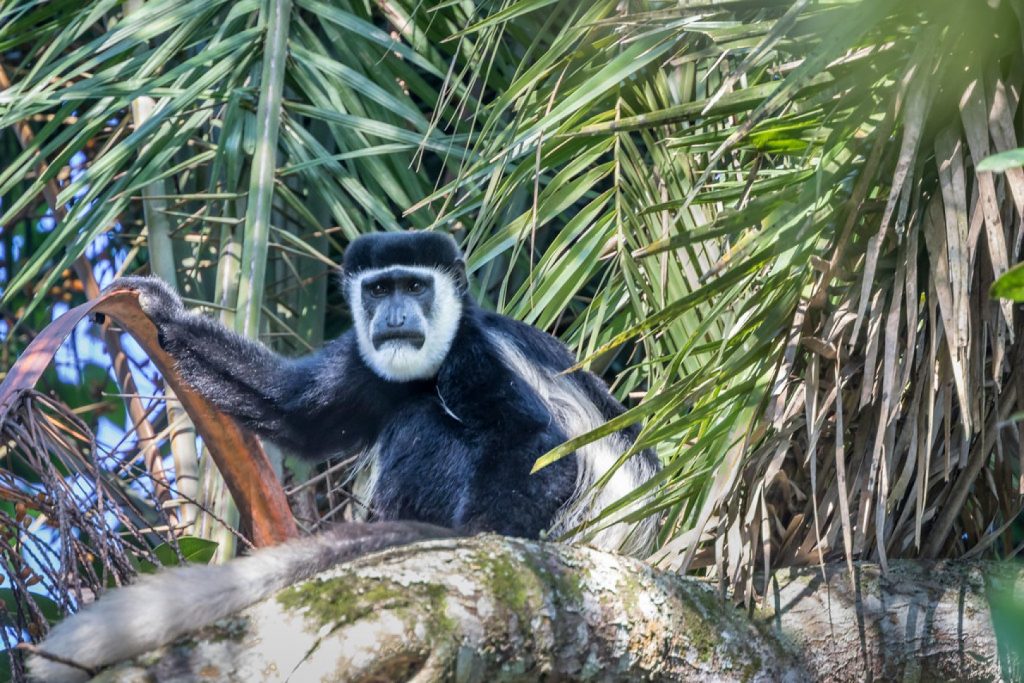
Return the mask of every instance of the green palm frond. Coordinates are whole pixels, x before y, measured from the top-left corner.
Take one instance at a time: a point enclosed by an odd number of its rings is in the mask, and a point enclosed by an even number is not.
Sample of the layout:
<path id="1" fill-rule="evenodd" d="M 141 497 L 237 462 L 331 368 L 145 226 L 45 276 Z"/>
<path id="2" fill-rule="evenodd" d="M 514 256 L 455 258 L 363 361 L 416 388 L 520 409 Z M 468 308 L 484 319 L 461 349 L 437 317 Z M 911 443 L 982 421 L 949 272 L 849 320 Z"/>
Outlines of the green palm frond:
<path id="1" fill-rule="evenodd" d="M 446 65 L 441 54 L 423 56 L 377 27 L 361 5 L 311 3 L 263 5 L 257 2 L 149 2 L 122 16 L 118 3 L 77 3 L 55 13 L 50 5 L 14 4 L 0 24 L 0 51 L 24 52 L 9 70 L 13 85 L 0 94 L 0 127 L 7 128 L 35 119 L 45 119 L 31 146 L 5 164 L 0 176 L 0 195 L 17 197 L 3 207 L 0 225 L 7 224 L 34 201 L 77 152 L 90 154 L 86 173 L 61 187 L 60 205 L 71 205 L 66 216 L 6 285 L 6 298 L 33 282 L 47 288 L 91 241 L 120 222 L 130 231 L 139 217 L 135 196 L 158 180 L 171 184 L 164 201 L 175 230 L 190 230 L 200 237 L 187 248 L 197 260 L 217 247 L 218 228 L 272 209 L 249 210 L 249 204 L 273 197 L 276 184 L 294 207 L 273 206 L 273 217 L 259 221 L 301 238 L 339 225 L 348 237 L 376 227 L 398 229 L 397 213 L 430 190 L 430 174 L 415 166 L 420 145 L 439 153 L 427 160 L 435 173 L 445 166 L 441 155 L 459 157 L 463 148 L 443 133 L 428 128 L 432 103 L 412 97 L 404 84 L 423 84 L 424 74 L 441 79 Z M 152 111 L 142 125 L 133 125 L 128 105 L 145 96 L 155 101 Z M 268 87 L 281 93 L 266 104 L 271 115 L 260 118 L 257 106 Z M 202 278 L 201 268 L 182 273 L 183 284 Z M 267 171 L 249 170 L 256 158 L 269 158 Z M 425 212 L 411 218 L 413 225 L 427 225 L 430 217 Z M 277 244 L 264 228 L 262 240 Z M 32 177 L 41 160 L 46 171 Z M 283 18 L 285 31 L 274 32 Z M 267 71 L 279 56 L 283 63 Z"/>
<path id="2" fill-rule="evenodd" d="M 479 120 L 473 159 L 436 196 L 479 212 L 469 234 L 472 268 L 485 276 L 502 309 L 563 334 L 595 365 L 620 367 L 618 390 L 643 397 L 625 419 L 647 419 L 639 446 L 656 445 L 667 463 L 653 504 L 672 511 L 659 561 L 680 568 L 714 561 L 732 584 L 749 592 L 754 569 L 840 557 L 934 556 L 980 551 L 1002 538 L 1019 510 L 1019 436 L 1003 424 L 1016 402 L 1013 356 L 1019 331 L 1009 304 L 988 299 L 988 285 L 1020 256 L 1022 175 L 1016 170 L 1000 178 L 973 170 L 984 157 L 1019 145 L 1020 18 L 1013 3 L 863 2 L 776 3 L 710 2 L 677 7 L 658 3 L 560 4 L 560 29 L 545 35 L 543 57 L 521 70 Z M 502 14 L 521 22 L 535 3 L 507 5 Z M 543 464 L 572 451 L 575 441 L 546 456 Z M 698 541 L 709 533 L 720 541 L 714 551 Z"/>
<path id="3" fill-rule="evenodd" d="M 340 2 L 148 2 L 128 14 L 115 2 L 6 3 L 0 10 L 0 50 L 14 86 L 0 93 L 0 131 L 30 122 L 34 141 L 0 167 L 1 226 L 24 220 L 51 180 L 62 182 L 60 202 L 74 205 L 9 277 L 1 306 L 48 288 L 97 236 L 117 226 L 132 245 L 143 223 L 139 195 L 161 181 L 180 286 L 188 296 L 237 311 L 237 294 L 216 275 L 244 253 L 266 261 L 260 330 L 281 349 L 298 351 L 320 343 L 326 267 L 360 231 L 416 226 L 451 230 L 467 248 L 476 295 L 493 307 L 558 334 L 628 402 L 627 415 L 546 455 L 540 466 L 631 421 L 644 421 L 638 447 L 656 447 L 666 465 L 661 476 L 610 511 L 608 517 L 666 511 L 659 562 L 677 568 L 707 568 L 749 597 L 757 570 L 823 560 L 1015 552 L 1022 473 L 1017 423 L 1020 312 L 988 296 L 990 284 L 1020 258 L 1024 173 L 1016 167 L 997 175 L 976 169 L 983 158 L 1021 147 L 1022 19 L 1018 3 L 855 0 L 712 0 L 680 3 L 655 0 L 504 0 L 498 3 Z M 287 39 L 278 101 L 264 68 L 282 51 L 267 23 L 272 6 L 288 12 Z M 69 182 L 60 175 L 78 151 L 90 157 L 86 173 Z M 137 127 L 128 111 L 140 96 L 154 99 L 153 113 Z M 258 115 L 267 98 L 279 117 L 274 135 Z M 259 219 L 249 211 L 261 198 L 270 200 Z"/>

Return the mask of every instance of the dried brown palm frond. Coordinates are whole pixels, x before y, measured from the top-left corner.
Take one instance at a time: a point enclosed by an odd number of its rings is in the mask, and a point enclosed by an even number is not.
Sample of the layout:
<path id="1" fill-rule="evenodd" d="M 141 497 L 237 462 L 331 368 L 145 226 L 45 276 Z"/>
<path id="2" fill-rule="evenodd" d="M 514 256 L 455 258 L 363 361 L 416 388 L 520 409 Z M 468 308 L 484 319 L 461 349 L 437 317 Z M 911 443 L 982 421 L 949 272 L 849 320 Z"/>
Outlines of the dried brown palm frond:
<path id="1" fill-rule="evenodd" d="M 0 572 L 0 617 L 9 628 L 1 629 L 14 680 L 22 680 L 21 662 L 13 645 L 22 639 L 37 640 L 47 631 L 49 624 L 90 601 L 106 589 L 127 582 L 144 566 L 154 567 L 176 558 L 181 561 L 196 548 L 181 544 L 175 521 L 166 514 L 147 471 L 136 463 L 141 457 L 138 450 L 102 452 L 88 426 L 67 407 L 35 391 L 23 391 L 5 403 L 6 410 L 0 417 L 0 438 L 3 466 L 0 470 L 0 553 L 3 557 Z"/>
<path id="2" fill-rule="evenodd" d="M 92 600 L 106 588 L 123 583 L 141 569 L 185 561 L 209 561 L 218 544 L 197 537 L 196 518 L 180 514 L 184 503 L 198 506 L 215 523 L 238 535 L 234 529 L 177 487 L 177 480 L 162 468 L 171 429 L 152 429 L 165 420 L 157 403 L 138 417 L 115 446 L 101 446 L 84 421 L 55 399 L 44 396 L 33 389 L 68 333 L 91 312 L 105 315 L 104 329 L 116 338 L 115 321 L 137 340 L 163 374 L 203 436 L 209 456 L 216 460 L 243 514 L 242 526 L 257 544 L 271 544 L 296 532 L 282 492 L 258 443 L 181 383 L 157 342 L 155 329 L 140 310 L 135 293 L 114 290 L 68 312 L 40 331 L 0 384 L 0 434 L 3 462 L 0 472 L 0 533 L 3 537 L 4 568 L 6 616 L 16 631 L 4 632 L 8 640 L 39 639 L 50 622 Z M 19 680 L 21 663 L 7 642 L 12 674 Z"/>
<path id="3" fill-rule="evenodd" d="M 524 67 L 484 116 L 483 130 L 458 179 L 437 193 L 457 207 L 479 207 L 480 216 L 470 230 L 471 267 L 497 281 L 505 310 L 566 334 L 593 361 L 619 365 L 619 389 L 643 398 L 624 420 L 646 419 L 640 445 L 658 446 L 667 464 L 656 486 L 633 494 L 670 513 L 662 549 L 655 559 L 672 568 L 707 568 L 748 598 L 763 587 L 754 572 L 821 561 L 1017 553 L 1023 447 L 1013 414 L 1020 410 L 1021 312 L 989 297 L 989 284 L 1021 258 L 1024 175 L 1018 168 L 999 176 L 975 170 L 981 159 L 1024 143 L 1020 99 L 1024 76 L 1024 14 L 1019 3 L 861 0 L 857 2 L 560 3 L 558 36 L 540 35 L 530 47 L 548 46 L 538 64 Z M 532 5 L 524 0 L 468 29 L 481 53 L 494 55 Z M 574 450 L 578 440 L 549 453 L 545 463 Z"/>
<path id="4" fill-rule="evenodd" d="M 726 493 L 705 503 L 719 511 L 717 535 L 726 541 L 718 567 L 733 585 L 750 595 L 755 570 L 844 558 L 872 559 L 885 566 L 889 557 L 1013 556 L 1018 552 L 1024 448 L 1020 423 L 1009 418 L 1024 406 L 1021 379 L 1024 344 L 1020 311 L 988 294 L 993 281 L 1020 259 L 1024 228 L 1024 173 L 1015 168 L 1000 176 L 975 169 L 990 154 L 1018 147 L 1023 141 L 1019 104 L 1024 78 L 1019 14 L 1006 5 L 967 15 L 965 6 L 915 8 L 921 15 L 866 2 L 849 10 L 878 30 L 909 34 L 906 52 L 881 44 L 853 44 L 839 71 L 860 63 L 881 117 L 859 121 L 863 140 L 842 180 L 850 185 L 833 211 L 807 218 L 825 222 L 816 247 L 808 252 L 806 283 L 793 311 L 763 416 L 764 436 L 752 441 L 735 464 L 739 476 Z M 930 22 L 916 26 L 907 22 L 924 14 Z M 796 96 L 781 106 L 800 107 Z M 855 49 L 871 50 L 858 58 Z"/>

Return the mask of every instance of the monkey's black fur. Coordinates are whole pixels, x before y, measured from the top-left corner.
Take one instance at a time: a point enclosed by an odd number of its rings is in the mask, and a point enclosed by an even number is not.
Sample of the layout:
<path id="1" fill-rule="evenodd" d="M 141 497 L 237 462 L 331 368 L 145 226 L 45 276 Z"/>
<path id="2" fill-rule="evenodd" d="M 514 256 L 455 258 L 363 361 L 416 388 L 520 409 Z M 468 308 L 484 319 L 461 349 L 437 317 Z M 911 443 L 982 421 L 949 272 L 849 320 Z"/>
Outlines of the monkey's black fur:
<path id="1" fill-rule="evenodd" d="M 309 357 L 286 359 L 200 315 L 186 312 L 175 293 L 158 279 L 128 277 L 115 285 L 140 291 L 145 309 L 158 328 L 160 343 L 175 360 L 182 377 L 219 408 L 256 433 L 312 460 L 373 448 L 377 452 L 378 474 L 369 520 L 420 520 L 466 533 L 485 531 L 534 538 L 550 526 L 555 514 L 573 493 L 577 483 L 576 458 L 564 458 L 532 475 L 530 471 L 537 458 L 569 438 L 528 381 L 506 365 L 488 333 L 497 334 L 553 377 L 575 364 L 572 356 L 560 342 L 535 328 L 478 308 L 461 285 L 462 316 L 453 342 L 434 379 L 398 383 L 382 379 L 361 357 L 353 329 Z M 463 286 L 465 279 L 461 256 L 452 238 L 428 232 L 365 236 L 353 242 L 345 256 L 345 274 L 401 264 L 430 266 L 452 273 Z M 624 411 L 601 381 L 587 371 L 576 371 L 567 375 L 607 420 Z M 623 432 L 632 441 L 637 433 L 634 427 Z"/>
<path id="2" fill-rule="evenodd" d="M 310 460 L 360 451 L 368 472 L 369 519 L 405 522 L 363 525 L 341 524 L 325 532 L 261 551 L 225 566 L 189 566 L 168 570 L 106 596 L 56 627 L 39 647 L 57 659 L 34 655 L 29 662 L 34 680 L 75 683 L 85 679 L 84 669 L 64 665 L 70 661 L 92 670 L 158 646 L 241 609 L 319 571 L 376 549 L 454 534 L 488 531 L 533 538 L 548 528 L 563 533 L 594 518 L 609 502 L 584 495 L 595 481 L 608 472 L 613 501 L 648 480 L 658 468 L 654 454 L 646 449 L 610 473 L 637 435 L 636 427 L 607 437 L 531 475 L 537 457 L 624 411 L 596 376 L 584 371 L 565 373 L 574 360 L 564 345 L 539 330 L 478 308 L 468 296 L 462 257 L 452 238 L 430 233 L 365 236 L 353 242 L 345 255 L 345 289 L 355 321 L 354 329 L 305 359 L 287 359 L 205 317 L 186 311 L 177 295 L 158 278 L 128 278 L 115 282 L 110 289 L 134 289 L 184 380 L 244 426 Z M 620 523 L 598 531 L 587 539 L 600 547 L 641 554 L 649 550 L 658 520 L 650 519 L 631 527 Z M 170 609 L 165 596 L 187 594 L 196 599 L 191 610 Z"/>
<path id="3" fill-rule="evenodd" d="M 443 233 L 421 232 L 397 232 L 393 233 L 380 233 L 354 240 L 345 251 L 343 263 L 343 271 L 348 277 L 366 269 L 379 269 L 397 265 L 435 267 L 445 269 L 457 269 L 462 273 L 462 255 L 453 238 Z"/>

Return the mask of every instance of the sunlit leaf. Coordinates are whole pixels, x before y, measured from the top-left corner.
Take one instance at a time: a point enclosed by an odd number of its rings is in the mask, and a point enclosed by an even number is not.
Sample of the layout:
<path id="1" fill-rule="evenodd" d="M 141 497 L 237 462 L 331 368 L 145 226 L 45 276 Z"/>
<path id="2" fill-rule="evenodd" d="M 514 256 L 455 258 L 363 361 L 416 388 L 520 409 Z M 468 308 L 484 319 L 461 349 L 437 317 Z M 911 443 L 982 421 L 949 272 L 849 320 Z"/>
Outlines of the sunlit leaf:
<path id="1" fill-rule="evenodd" d="M 1010 300 L 1020 302 L 1024 301 L 1024 265 L 1017 265 L 1010 269 L 993 283 L 991 290 L 991 296 Z"/>
<path id="2" fill-rule="evenodd" d="M 1024 167 L 1024 147 L 988 156 L 977 165 L 977 171 L 998 172 L 1003 172 L 1009 169 Z"/>

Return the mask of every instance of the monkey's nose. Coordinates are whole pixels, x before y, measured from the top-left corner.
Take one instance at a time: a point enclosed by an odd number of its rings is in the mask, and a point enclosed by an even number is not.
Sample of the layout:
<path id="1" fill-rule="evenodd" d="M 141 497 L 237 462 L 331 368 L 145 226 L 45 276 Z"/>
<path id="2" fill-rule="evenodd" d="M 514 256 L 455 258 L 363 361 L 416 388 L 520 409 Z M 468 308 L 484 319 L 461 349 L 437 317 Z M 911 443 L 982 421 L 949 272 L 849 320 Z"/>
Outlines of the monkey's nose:
<path id="1" fill-rule="evenodd" d="M 390 316 L 387 320 L 387 326 L 391 328 L 398 328 L 404 326 L 405 321 L 406 319 L 404 315 L 399 316 Z"/>

